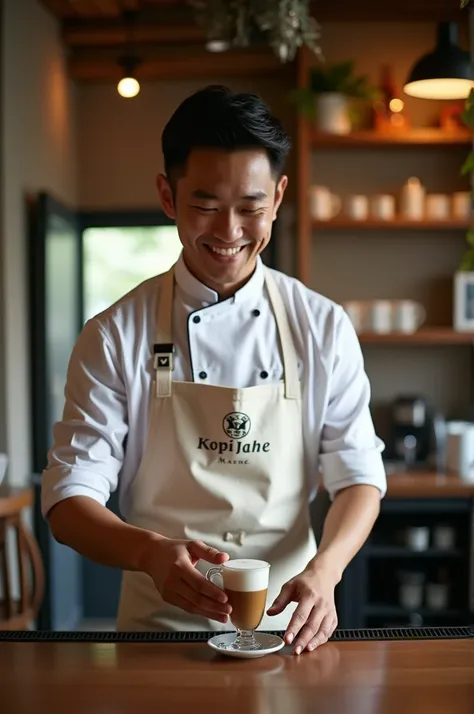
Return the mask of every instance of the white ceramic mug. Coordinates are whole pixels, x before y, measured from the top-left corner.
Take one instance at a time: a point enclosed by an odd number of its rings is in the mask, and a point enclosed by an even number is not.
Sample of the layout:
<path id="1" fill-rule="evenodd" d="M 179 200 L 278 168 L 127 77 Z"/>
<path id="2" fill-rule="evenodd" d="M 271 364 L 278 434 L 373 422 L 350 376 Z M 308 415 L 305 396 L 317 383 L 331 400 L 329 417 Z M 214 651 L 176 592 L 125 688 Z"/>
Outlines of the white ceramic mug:
<path id="1" fill-rule="evenodd" d="M 426 311 L 422 305 L 410 300 L 397 301 L 393 304 L 392 321 L 392 330 L 404 333 L 414 333 L 423 324 L 426 319 Z"/>
<path id="2" fill-rule="evenodd" d="M 437 525 L 433 532 L 433 543 L 434 547 L 440 550 L 450 550 L 455 547 L 456 540 L 455 529 L 450 526 Z"/>
<path id="3" fill-rule="evenodd" d="M 346 198 L 346 216 L 352 220 L 356 221 L 367 220 L 369 213 L 369 201 L 367 196 L 363 195 L 353 195 Z"/>
<path id="4" fill-rule="evenodd" d="M 471 202 L 472 204 L 471 193 L 468 191 L 462 191 L 460 192 L 456 192 L 452 194 L 452 218 L 459 220 L 466 220 L 470 218 L 472 213 L 472 209 Z"/>
<path id="5" fill-rule="evenodd" d="M 426 209 L 425 202 L 425 189 L 418 178 L 414 177 L 410 177 L 402 188 L 400 199 L 400 213 L 405 219 L 412 220 L 421 220 L 424 218 Z"/>
<path id="6" fill-rule="evenodd" d="M 348 301 L 342 304 L 345 311 L 348 315 L 356 332 L 359 333 L 364 329 L 364 304 L 360 301 Z"/>
<path id="7" fill-rule="evenodd" d="M 448 585 L 444 583 L 428 583 L 426 587 L 426 605 L 431 610 L 437 611 L 446 609 L 449 604 L 449 592 Z"/>
<path id="8" fill-rule="evenodd" d="M 445 194 L 440 194 L 434 193 L 426 195 L 426 218 L 434 220 L 447 220 L 450 216 L 450 203 L 449 196 Z"/>
<path id="9" fill-rule="evenodd" d="M 369 329 L 377 333 L 390 333 L 392 328 L 392 302 L 385 300 L 378 300 L 371 303 L 369 310 Z"/>
<path id="10" fill-rule="evenodd" d="M 462 479 L 470 482 L 474 482 L 474 423 L 461 421 L 454 421 L 447 424 L 446 465 L 446 471 L 458 474 Z"/>
<path id="11" fill-rule="evenodd" d="M 406 535 L 406 541 L 407 545 L 411 550 L 418 551 L 423 551 L 429 548 L 429 539 L 430 533 L 427 527 L 421 526 L 423 527 L 413 527 L 408 529 Z"/>
<path id="12" fill-rule="evenodd" d="M 330 191 L 327 187 L 316 185 L 310 187 L 310 213 L 312 218 L 316 220 L 330 220 L 333 218 L 340 212 L 342 205 L 341 199 Z"/>
<path id="13" fill-rule="evenodd" d="M 395 200 L 394 196 L 387 194 L 379 194 L 371 197 L 371 217 L 376 220 L 389 221 L 395 219 Z"/>

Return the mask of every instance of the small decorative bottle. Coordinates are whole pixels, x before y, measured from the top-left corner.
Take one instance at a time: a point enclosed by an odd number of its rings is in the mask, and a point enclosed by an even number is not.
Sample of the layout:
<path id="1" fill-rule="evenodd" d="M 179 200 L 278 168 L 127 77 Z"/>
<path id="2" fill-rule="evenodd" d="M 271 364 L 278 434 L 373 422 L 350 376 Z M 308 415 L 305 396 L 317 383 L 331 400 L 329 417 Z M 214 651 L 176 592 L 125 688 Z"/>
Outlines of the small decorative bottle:
<path id="1" fill-rule="evenodd" d="M 409 124 L 407 117 L 404 111 L 404 101 L 400 98 L 400 94 L 393 77 L 393 73 L 391 69 L 387 64 L 382 67 L 379 89 L 380 97 L 374 104 L 374 127 L 376 131 L 390 131 L 405 130 Z"/>

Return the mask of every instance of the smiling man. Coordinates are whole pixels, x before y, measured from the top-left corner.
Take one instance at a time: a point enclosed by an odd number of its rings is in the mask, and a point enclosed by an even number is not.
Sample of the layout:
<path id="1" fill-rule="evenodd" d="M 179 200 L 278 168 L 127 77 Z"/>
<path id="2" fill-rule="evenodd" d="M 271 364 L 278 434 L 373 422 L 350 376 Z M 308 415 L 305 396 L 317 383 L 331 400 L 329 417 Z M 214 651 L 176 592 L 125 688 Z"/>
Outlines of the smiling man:
<path id="1" fill-rule="evenodd" d="M 56 539 L 99 563 L 122 568 L 124 572 L 117 626 L 119 630 L 228 630 L 231 609 L 224 592 L 204 577 L 209 564 L 220 564 L 231 558 L 249 558 L 270 561 L 269 606 L 261 624 L 262 629 L 282 630 L 298 655 L 327 641 L 337 624 L 334 591 L 348 563 L 363 545 L 377 517 L 387 485 L 381 455 L 383 444 L 375 434 L 369 408 L 370 390 L 356 333 L 341 307 L 287 275 L 265 266 L 260 256 L 267 245 L 288 181 L 283 168 L 291 144 L 280 124 L 259 97 L 212 85 L 187 98 L 171 117 L 161 137 L 166 171 L 156 179 L 163 210 L 175 221 L 184 250 L 170 272 L 147 281 L 86 324 L 71 355 L 63 420 L 58 423 L 43 478 L 42 507 Z M 317 489 L 320 477 L 332 501 L 320 543 L 316 545 L 309 517 L 309 504 Z M 105 507 L 111 492 L 119 487 L 122 521 Z"/>

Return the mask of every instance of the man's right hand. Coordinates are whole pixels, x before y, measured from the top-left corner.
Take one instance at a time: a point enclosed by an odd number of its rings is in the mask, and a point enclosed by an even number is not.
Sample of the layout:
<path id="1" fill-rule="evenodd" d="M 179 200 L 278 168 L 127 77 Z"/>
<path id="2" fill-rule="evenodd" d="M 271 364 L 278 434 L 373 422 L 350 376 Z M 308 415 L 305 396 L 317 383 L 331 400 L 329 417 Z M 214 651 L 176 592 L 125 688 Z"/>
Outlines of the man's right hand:
<path id="1" fill-rule="evenodd" d="M 164 601 L 190 613 L 221 622 L 226 624 L 232 608 L 227 603 L 227 597 L 224 591 L 206 579 L 195 567 L 199 560 L 204 560 L 215 565 L 219 565 L 228 560 L 229 555 L 208 546 L 201 541 L 177 540 L 162 538 L 151 543 L 144 555 L 143 564 L 143 569 L 153 580 Z"/>

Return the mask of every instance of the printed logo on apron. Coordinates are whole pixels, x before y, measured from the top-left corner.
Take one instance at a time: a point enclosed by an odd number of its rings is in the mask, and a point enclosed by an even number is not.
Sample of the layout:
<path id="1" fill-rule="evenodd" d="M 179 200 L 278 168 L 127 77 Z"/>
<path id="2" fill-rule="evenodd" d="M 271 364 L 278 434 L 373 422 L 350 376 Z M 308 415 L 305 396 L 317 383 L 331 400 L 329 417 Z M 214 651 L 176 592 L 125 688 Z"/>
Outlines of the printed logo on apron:
<path id="1" fill-rule="evenodd" d="M 251 459 L 242 457 L 245 455 L 263 452 L 266 453 L 270 451 L 270 441 L 261 442 L 256 440 L 250 441 L 242 441 L 245 437 L 249 435 L 251 428 L 251 421 L 249 416 L 241 412 L 231 412 L 224 417 L 223 424 L 223 431 L 230 439 L 226 441 L 213 441 L 208 438 L 200 436 L 197 448 L 215 452 L 220 456 L 217 459 L 218 463 L 229 465 L 251 465 Z M 232 458 L 233 455 L 237 456 L 242 455 L 239 459 Z"/>

